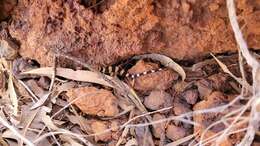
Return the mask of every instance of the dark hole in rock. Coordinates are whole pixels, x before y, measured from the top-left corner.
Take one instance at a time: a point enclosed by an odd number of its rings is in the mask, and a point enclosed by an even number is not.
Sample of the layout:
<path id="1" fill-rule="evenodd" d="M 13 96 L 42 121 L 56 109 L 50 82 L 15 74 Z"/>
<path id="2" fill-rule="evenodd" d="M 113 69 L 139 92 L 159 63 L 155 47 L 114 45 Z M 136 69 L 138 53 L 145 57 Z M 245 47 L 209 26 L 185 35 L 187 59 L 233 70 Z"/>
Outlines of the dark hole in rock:
<path id="1" fill-rule="evenodd" d="M 114 3 L 114 0 L 81 0 L 80 3 L 82 5 L 87 8 L 92 10 L 93 12 L 98 14 L 101 13 L 102 13 L 110 7 L 110 5 Z"/>

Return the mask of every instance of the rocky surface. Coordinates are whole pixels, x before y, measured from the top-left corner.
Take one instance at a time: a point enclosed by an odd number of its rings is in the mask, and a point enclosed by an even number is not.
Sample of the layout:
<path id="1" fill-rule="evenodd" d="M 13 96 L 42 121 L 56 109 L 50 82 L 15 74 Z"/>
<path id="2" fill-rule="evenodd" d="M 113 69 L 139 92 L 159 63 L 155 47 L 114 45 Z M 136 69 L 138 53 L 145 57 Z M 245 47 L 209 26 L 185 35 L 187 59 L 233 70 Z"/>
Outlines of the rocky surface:
<path id="1" fill-rule="evenodd" d="M 229 104 L 241 91 L 241 85 L 227 74 L 224 73 L 215 60 L 209 57 L 205 59 L 210 52 L 217 53 L 223 53 L 227 56 L 216 55 L 234 75 L 241 77 L 237 56 L 227 53 L 237 51 L 237 47 L 230 27 L 226 9 L 225 0 L 208 1 L 198 0 L 101 0 L 20 0 L 12 15 L 12 19 L 7 23 L 2 23 L 0 29 L 1 49 L 0 54 L 14 67 L 10 68 L 1 61 L 0 65 L 4 68 L 0 73 L 0 94 L 3 111 L 1 115 L 14 125 L 18 123 L 25 123 L 15 128 L 27 127 L 35 130 L 29 132 L 39 136 L 38 130 L 43 130 L 44 124 L 49 124 L 52 131 L 58 131 L 56 127 L 70 131 L 77 134 L 90 134 L 84 139 L 96 145 L 170 145 L 183 138 L 195 134 L 191 140 L 183 143 L 185 145 L 196 143 L 201 139 L 205 139 L 215 135 L 227 128 L 238 113 L 231 113 L 244 106 L 249 98 L 239 100 L 225 110 L 212 113 L 196 113 L 197 110 L 203 110 Z M 49 98 L 38 107 L 39 111 L 33 121 L 28 125 L 28 116 L 34 116 L 34 111 L 30 109 L 35 103 L 31 96 L 21 84 L 17 83 L 17 79 L 26 84 L 31 91 L 40 98 L 48 92 L 51 82 L 51 77 L 39 75 L 20 75 L 21 72 L 41 67 L 54 66 L 54 54 L 63 54 L 71 56 L 96 67 L 125 63 L 133 56 L 144 53 L 160 53 L 177 60 L 186 72 L 187 77 L 184 82 L 176 72 L 151 59 L 138 60 L 127 70 L 129 74 L 135 74 L 163 67 L 162 70 L 132 79 L 125 77 L 120 78 L 119 83 L 123 82 L 133 89 L 128 91 L 122 89 L 125 93 L 95 83 L 77 82 L 70 78 L 61 77 L 57 75 Z M 259 20 L 260 6 L 259 1 L 242 0 L 237 2 L 237 9 L 238 19 L 244 35 L 250 48 L 260 49 L 260 24 Z M 11 71 L 14 76 L 13 81 L 14 87 L 17 91 L 18 111 L 22 114 L 14 118 L 10 116 L 10 108 L 13 104 L 8 100 L 12 95 L 7 84 Z M 244 131 L 232 134 L 220 141 L 221 145 L 229 146 L 237 144 L 244 135 Z M 79 139 L 62 135 L 55 137 L 60 144 L 68 145 L 81 143 Z M 73 69 L 84 69 L 62 57 L 58 57 L 57 66 L 63 66 Z M 248 110 L 231 130 L 240 130 L 246 127 L 245 123 L 250 111 Z M 4 135 L 0 145 L 4 142 L 13 145 L 21 140 L 7 137 L 8 128 L 1 127 Z M 248 82 L 253 83 L 249 67 L 245 65 L 245 74 Z M 52 138 L 47 137 L 44 141 L 55 143 Z M 165 111 L 157 111 L 163 108 L 173 106 Z M 130 95 L 135 94 L 129 98 L 121 95 Z M 144 111 L 151 112 L 144 116 Z M 41 136 L 49 131 L 42 131 Z M 216 124 L 207 130 L 209 125 Z"/>
<path id="2" fill-rule="evenodd" d="M 21 43 L 20 50 L 20 54 L 25 57 L 36 59 L 40 64 L 50 66 L 53 59 L 53 53 L 63 53 L 74 56 L 94 66 L 104 66 L 115 63 L 122 59 L 128 58 L 133 55 L 152 52 L 163 54 L 175 59 L 191 59 L 198 58 L 207 54 L 210 52 L 221 53 L 228 51 L 236 51 L 237 49 L 231 28 L 229 24 L 225 2 L 225 0 L 210 1 L 198 0 L 186 0 L 182 1 L 174 0 L 122 0 L 118 1 L 110 0 L 101 3 L 98 10 L 88 9 L 78 0 L 59 0 L 55 1 L 49 0 L 35 0 L 32 2 L 25 0 L 20 0 L 13 15 L 13 19 L 9 29 L 12 37 L 16 39 Z M 244 1 L 237 1 L 238 17 L 245 37 L 250 48 L 260 49 L 260 21 L 258 16 L 260 12 L 259 8 L 260 4 L 258 1 Z"/>

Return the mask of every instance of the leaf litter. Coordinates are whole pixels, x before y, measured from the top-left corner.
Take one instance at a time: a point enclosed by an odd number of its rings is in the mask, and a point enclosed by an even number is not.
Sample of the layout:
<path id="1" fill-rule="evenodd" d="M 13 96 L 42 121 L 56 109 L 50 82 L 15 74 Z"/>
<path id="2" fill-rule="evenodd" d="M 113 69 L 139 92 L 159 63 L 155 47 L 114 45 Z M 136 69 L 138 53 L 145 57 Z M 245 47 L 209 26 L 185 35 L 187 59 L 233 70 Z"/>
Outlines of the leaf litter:
<path id="1" fill-rule="evenodd" d="M 119 129 L 124 129 L 125 133 L 123 137 L 117 142 L 119 143 L 126 142 L 124 144 L 135 143 L 139 140 L 135 139 L 125 141 L 129 135 L 133 134 L 128 129 L 132 127 L 146 127 L 149 125 L 154 125 L 158 124 L 162 122 L 169 122 L 174 119 L 177 120 L 194 125 L 197 125 L 192 122 L 184 119 L 187 116 L 182 116 L 178 118 L 170 117 L 161 120 L 153 121 L 150 115 L 158 112 L 169 111 L 172 107 L 167 108 L 160 110 L 156 110 L 153 112 L 147 112 L 146 107 L 140 99 L 135 91 L 129 87 L 124 83 L 119 82 L 117 79 L 110 78 L 115 83 L 113 87 L 122 87 L 121 92 L 127 93 L 127 96 L 132 98 L 129 99 L 131 101 L 138 107 L 142 114 L 139 116 L 133 117 L 128 121 L 120 127 L 119 125 Z M 112 128 L 108 128 L 108 127 L 103 130 L 93 134 L 91 128 L 91 127 L 86 128 L 83 124 L 89 121 L 88 119 L 82 117 L 82 115 L 78 114 L 78 109 L 76 108 L 73 112 L 77 116 L 73 116 L 67 115 L 67 116 L 72 123 L 77 125 L 81 127 L 81 129 L 87 133 L 87 135 L 80 133 L 78 134 L 58 128 L 54 122 L 56 119 L 55 115 L 59 114 L 54 114 L 50 117 L 45 115 L 41 115 L 42 119 L 41 120 L 46 125 L 42 128 L 47 127 L 48 131 L 53 131 L 48 133 L 44 134 L 37 138 L 35 142 L 39 142 L 44 139 L 48 136 L 55 137 L 52 139 L 56 139 L 58 143 L 56 134 L 64 136 L 60 138 L 58 138 L 68 144 L 82 145 L 84 143 L 97 143 L 95 142 L 88 142 L 83 140 L 86 135 L 88 137 L 100 135 L 112 131 Z M 81 95 L 85 93 L 76 91 L 76 89 L 81 88 L 79 84 L 75 84 L 74 80 L 72 75 L 63 72 L 70 70 L 72 74 L 75 72 L 71 70 L 64 68 L 57 68 L 56 76 L 62 77 L 66 79 L 67 83 L 54 84 L 53 89 L 54 95 L 56 99 L 60 96 L 64 96 L 63 92 L 71 90 L 72 92 L 74 89 L 76 94 Z M 30 74 L 41 76 L 40 75 L 51 77 L 53 70 L 52 68 L 42 68 L 38 69 L 34 69 L 23 73 L 21 73 L 25 75 Z M 171 143 L 172 145 L 184 143 L 192 139 L 198 135 L 191 135 L 190 136 L 184 137 Z M 113 115 L 115 119 L 123 117 L 128 112 L 137 114 L 134 109 L 130 106 L 129 102 L 128 109 L 125 114 L 123 109 L 121 109 L 124 114 L 119 114 Z M 129 124 L 131 123 L 146 116 L 149 120 L 143 124 Z M 61 108 L 57 113 L 60 113 L 67 109 L 71 106 L 74 105 L 74 101 L 68 101 L 67 105 Z M 150 129 L 144 128 L 145 129 L 146 132 L 142 134 L 150 137 L 149 144 L 153 144 L 152 140 L 152 131 L 148 131 Z M 102 85 L 106 86 L 108 82 L 102 79 L 98 74 L 94 74 L 94 77 L 98 77 Z M 93 83 L 91 79 L 80 79 L 78 76 L 77 81 Z M 182 92 L 190 88 L 189 86 L 185 86 L 184 90 L 178 90 L 178 92 Z M 43 103 L 37 104 L 36 109 L 43 107 Z M 87 71 L 79 71 L 81 76 Z M 80 136 L 82 139 L 81 140 L 74 137 L 75 136 Z M 92 73 L 87 75 L 92 75 L 94 72 L 88 71 Z M 105 121 L 107 119 L 101 116 Z M 140 129 L 139 132 L 144 131 Z M 45 97 L 43 101 L 46 101 Z M 97 84 L 96 80 L 94 83 Z M 74 81 L 69 81 L 73 79 Z M 125 107 L 124 105 L 120 107 Z M 99 90 L 96 91 L 99 93 Z M 96 94 L 94 93 L 89 95 Z M 143 144 L 147 144 L 146 142 Z M 121 94 L 115 94 L 120 95 Z"/>
<path id="2" fill-rule="evenodd" d="M 10 69 L 6 68 L 9 65 L 5 61 L 1 62 L 1 71 L 8 73 L 8 83 L 7 90 L 1 92 L 1 96 L 10 98 L 6 103 L 13 108 L 11 113 L 18 118 L 20 126 L 13 125 L 6 110 L 1 110 L 1 123 L 6 127 L 2 137 L 1 144 L 6 145 L 9 141 L 5 139 L 15 139 L 20 145 L 24 143 L 28 145 L 40 144 L 42 142 L 48 145 L 55 143 L 59 145 L 98 145 L 103 143 L 119 145 L 121 144 L 130 145 L 140 144 L 147 145 L 164 145 L 171 146 L 183 144 L 203 145 L 210 144 L 234 144 L 230 135 L 237 136 L 236 142 L 242 142 L 238 145 L 247 145 L 253 142 L 254 134 L 258 132 L 259 124 L 259 93 L 259 64 L 248 51 L 246 44 L 243 39 L 235 19 L 235 13 L 232 14 L 232 0 L 227 0 L 230 16 L 232 26 L 243 56 L 247 62 L 252 68 L 252 85 L 246 81 L 245 68 L 240 64 L 242 78 L 236 77 L 228 67 L 215 56 L 212 56 L 220 66 L 232 79 L 224 78 L 223 82 L 235 81 L 244 88 L 251 93 L 246 95 L 236 92 L 240 90 L 232 91 L 232 87 L 223 91 L 223 96 L 215 93 L 220 90 L 218 76 L 212 76 L 206 73 L 198 74 L 198 80 L 205 78 L 205 82 L 211 85 L 212 90 L 208 90 L 208 94 L 202 95 L 199 91 L 197 92 L 198 87 L 197 80 L 191 82 L 187 85 L 176 88 L 178 86 L 173 86 L 164 91 L 170 94 L 175 100 L 169 101 L 173 106 L 161 106 L 162 104 L 156 104 L 151 107 L 148 94 L 136 90 L 125 82 L 115 78 L 104 75 L 91 68 L 90 71 L 82 70 L 74 70 L 67 68 L 56 67 L 55 62 L 53 67 L 45 67 L 23 72 L 21 75 L 27 76 L 32 75 L 36 75 L 36 77 L 45 76 L 51 79 L 49 88 L 43 96 L 37 96 L 33 89 L 25 84 L 28 79 L 21 78 L 17 83 L 11 73 Z M 140 59 L 149 58 L 161 62 L 161 64 L 174 70 L 182 77 L 182 82 L 189 79 L 188 71 L 196 72 L 198 68 L 203 68 L 212 63 L 202 63 L 191 68 L 187 67 L 182 67 L 166 56 L 158 54 L 147 54 L 134 57 L 134 59 Z M 173 131 L 183 129 L 194 129 L 194 134 L 187 133 L 174 138 L 168 134 L 154 140 L 155 132 L 151 129 L 162 123 L 167 123 L 165 129 L 169 128 L 169 125 L 173 127 Z M 89 103 L 83 107 L 98 107 L 108 103 L 109 107 L 113 106 L 118 108 L 116 114 L 106 114 L 106 109 L 100 109 L 102 114 L 85 112 L 78 105 L 86 101 Z M 19 90 L 17 94 L 15 89 L 18 83 L 22 84 L 25 89 L 34 97 L 30 101 L 19 98 Z M 105 99 L 100 102 L 90 102 L 103 92 L 116 95 L 113 102 L 107 102 L 110 100 Z M 87 91 L 79 91 L 83 88 L 94 88 L 93 92 L 88 95 Z M 152 118 L 159 113 L 166 117 L 161 119 Z M 110 126 L 117 120 L 124 122 L 117 126 Z M 187 104 L 187 112 L 175 112 L 180 110 Z M 76 100 L 84 99 L 77 104 Z M 21 108 L 21 103 L 27 105 Z M 203 127 L 198 130 L 193 127 Z M 101 137 L 108 133 L 108 137 Z M 197 96 L 193 94 L 194 89 Z M 164 102 L 169 102 L 166 98 Z M 242 104 L 242 100 L 247 104 Z M 179 105 L 172 104 L 178 102 Z M 157 92 L 157 89 L 151 92 Z M 73 96 L 67 92 L 73 93 Z M 90 84 L 82 84 L 86 82 Z M 191 107 L 199 107 L 198 109 Z"/>

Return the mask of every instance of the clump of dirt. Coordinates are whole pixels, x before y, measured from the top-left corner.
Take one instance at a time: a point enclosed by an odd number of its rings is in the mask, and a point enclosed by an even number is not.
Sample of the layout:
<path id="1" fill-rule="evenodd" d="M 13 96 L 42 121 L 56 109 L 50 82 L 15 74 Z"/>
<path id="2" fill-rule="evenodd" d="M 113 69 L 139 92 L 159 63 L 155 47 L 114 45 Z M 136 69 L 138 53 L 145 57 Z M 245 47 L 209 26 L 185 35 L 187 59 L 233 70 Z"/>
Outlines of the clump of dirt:
<path id="1" fill-rule="evenodd" d="M 119 113 L 118 104 L 117 98 L 110 92 L 106 90 L 100 89 L 99 91 L 97 88 L 91 87 L 82 87 L 80 88 L 70 89 L 67 93 L 68 98 L 69 96 L 69 101 L 71 101 L 75 100 L 75 104 L 80 108 L 83 113 L 91 115 L 104 116 L 114 116 L 118 114 Z"/>
<path id="2" fill-rule="evenodd" d="M 153 128 L 153 135 L 157 138 L 162 138 L 162 134 L 163 135 L 165 134 L 165 130 L 166 124 L 165 122 L 160 122 L 162 123 L 156 124 Z M 153 121 L 156 121 L 161 120 L 166 118 L 164 114 L 155 114 L 153 117 Z"/>
<path id="3" fill-rule="evenodd" d="M 192 90 L 184 91 L 186 92 L 182 93 L 182 98 L 184 98 L 188 104 L 194 105 L 197 101 L 199 96 L 198 94 L 198 90 L 194 89 L 190 89 Z"/>
<path id="4" fill-rule="evenodd" d="M 94 133 L 99 133 L 104 131 L 109 128 L 108 123 L 108 122 L 97 121 L 93 121 L 91 124 L 91 129 L 92 129 Z M 101 141 L 106 142 L 111 140 L 112 136 L 110 132 L 109 133 L 105 133 L 97 136 L 95 136 L 95 141 L 98 141 L 96 142 Z"/>
<path id="5" fill-rule="evenodd" d="M 172 58 L 179 59 L 192 59 L 202 57 L 210 52 L 219 53 L 237 50 L 232 31 L 230 27 L 224 0 L 213 1 L 191 0 L 180 1 L 176 0 L 165 0 L 161 1 L 155 0 L 123 0 L 119 1 L 107 0 L 100 4 L 98 13 L 94 10 L 86 7 L 78 0 L 74 1 L 70 0 L 66 1 L 62 0 L 55 1 L 49 0 L 44 1 L 38 0 L 31 2 L 24 0 L 20 0 L 13 16 L 12 22 L 9 28 L 11 35 L 21 43 L 20 50 L 20 54 L 24 57 L 35 59 L 41 64 L 45 66 L 50 66 L 53 60 L 53 54 L 62 52 L 68 55 L 74 56 L 94 66 L 104 66 L 117 62 L 130 56 L 143 53 L 154 52 L 167 55 Z M 260 3 L 252 1 L 237 1 L 238 15 L 246 39 L 250 48 L 260 48 L 259 38 L 260 39 L 259 27 L 260 23 L 258 18 Z M 64 61 L 60 63 L 64 66 Z"/>
<path id="6" fill-rule="evenodd" d="M 40 77 L 40 78 L 37 83 L 40 87 L 46 90 L 49 89 L 51 81 L 50 80 L 48 77 Z"/>
<path id="7" fill-rule="evenodd" d="M 189 112 L 191 112 L 191 105 L 190 105 L 180 97 L 178 96 L 174 99 L 173 106 L 173 111 L 175 115 L 179 115 Z"/>
<path id="8" fill-rule="evenodd" d="M 188 129 L 182 128 L 184 127 L 179 127 L 172 124 L 171 124 L 167 126 L 166 135 L 167 137 L 173 141 L 175 141 L 179 139 L 183 138 L 189 134 L 189 133 Z M 179 134 L 176 134 L 177 133 Z"/>
<path id="9" fill-rule="evenodd" d="M 144 104 L 148 109 L 154 110 L 158 110 L 164 108 L 170 107 L 173 100 L 173 96 L 172 98 L 171 95 L 166 92 L 158 90 L 154 90 L 156 91 L 152 91 L 148 97 L 145 97 Z"/>

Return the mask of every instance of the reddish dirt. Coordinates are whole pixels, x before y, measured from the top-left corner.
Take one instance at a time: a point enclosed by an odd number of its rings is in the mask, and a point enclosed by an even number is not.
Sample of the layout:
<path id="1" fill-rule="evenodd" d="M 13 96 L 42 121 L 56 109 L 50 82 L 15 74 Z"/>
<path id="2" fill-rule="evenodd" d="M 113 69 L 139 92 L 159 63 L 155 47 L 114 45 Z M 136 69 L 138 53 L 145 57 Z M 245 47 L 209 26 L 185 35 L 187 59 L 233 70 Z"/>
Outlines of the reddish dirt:
<path id="1" fill-rule="evenodd" d="M 169 125 L 168 124 L 166 132 L 166 136 L 173 141 L 175 141 L 188 135 L 189 133 L 187 130 L 187 129 L 173 125 L 173 124 Z M 179 134 L 176 134 L 177 133 Z"/>
<path id="2" fill-rule="evenodd" d="M 12 15 L 10 23 L 2 23 L 0 27 L 1 47 L 13 52 L 1 51 L 0 55 L 12 61 L 13 67 L 10 71 L 14 76 L 14 82 L 19 99 L 19 110 L 24 114 L 21 118 L 28 118 L 30 106 L 33 102 L 29 93 L 22 85 L 17 83 L 17 79 L 25 83 L 32 92 L 40 98 L 48 92 L 52 78 L 34 75 L 19 75 L 22 72 L 41 67 L 54 66 L 54 54 L 62 53 L 76 58 L 91 65 L 96 68 L 122 62 L 135 55 L 147 53 L 159 53 L 180 61 L 187 76 L 184 82 L 180 79 L 180 75 L 171 69 L 166 67 L 159 71 L 131 79 L 126 77 L 119 80 L 124 82 L 135 91 L 137 100 L 122 95 L 130 95 L 133 91 L 118 90 L 100 85 L 71 80 L 57 76 L 52 89 L 51 99 L 46 100 L 40 107 L 44 107 L 51 112 L 45 114 L 45 120 L 50 118 L 51 124 L 78 134 L 97 134 L 85 138 L 95 145 L 109 145 L 113 146 L 117 144 L 132 145 L 127 142 L 139 143 L 135 145 L 165 145 L 190 135 L 197 133 L 193 138 L 194 142 L 198 142 L 206 128 L 237 108 L 242 106 L 245 99 L 237 101 L 233 106 L 223 111 L 214 113 L 200 113 L 196 114 L 191 112 L 219 106 L 230 103 L 231 100 L 241 92 L 241 86 L 229 75 L 224 73 L 214 59 L 205 59 L 210 52 L 217 53 L 224 53 L 231 56 L 217 56 L 236 76 L 241 76 L 238 64 L 237 55 L 228 54 L 227 52 L 235 52 L 237 48 L 230 25 L 224 0 L 207 1 L 197 0 L 106 0 L 99 5 L 91 8 L 79 0 L 20 0 Z M 251 0 L 237 1 L 238 19 L 244 35 L 250 48 L 255 49 L 260 49 L 260 2 Z M 157 69 L 162 66 L 157 61 L 148 60 L 139 60 L 126 71 L 130 74 L 136 74 L 153 69 Z M 4 111 L 1 115 L 7 115 L 12 111 L 5 108 L 8 103 L 4 97 L 10 95 L 6 92 L 9 70 L 0 70 L 0 101 Z M 120 127 L 130 119 L 145 112 L 152 112 L 168 107 L 172 108 L 135 119 L 127 124 L 145 124 L 185 114 L 190 114 L 179 119 L 165 121 L 147 126 Z M 224 146 L 234 145 L 239 142 L 244 135 L 244 132 L 232 134 L 219 143 Z M 227 128 L 228 120 L 215 125 L 206 132 L 204 139 L 208 138 Z M 66 60 L 62 57 L 57 60 L 57 65 L 73 68 L 78 67 L 75 62 Z M 36 125 L 37 130 L 44 128 L 43 122 L 39 117 L 27 126 Z M 70 139 L 63 140 L 62 134 L 57 136 L 58 142 L 77 142 Z M 251 84 L 250 69 L 245 65 L 246 77 Z M 246 128 L 245 124 L 238 124 L 232 130 Z M 43 140 L 53 143 L 53 139 L 49 137 Z M 12 138 L 3 138 L 9 143 L 13 142 Z M 22 58 L 17 58 L 17 48 Z M 107 133 L 98 134 L 97 133 L 110 129 Z M 188 140 L 182 145 L 187 145 L 193 140 Z M 62 108 L 62 112 L 54 116 L 54 114 Z M 188 121 L 194 122 L 199 125 L 192 125 Z M 51 131 L 46 129 L 41 134 Z M 63 109 L 72 103 L 71 107 Z M 3 128 L 3 133 L 8 130 Z"/>
<path id="3" fill-rule="evenodd" d="M 194 90 L 189 90 L 185 92 L 182 94 L 182 98 L 184 98 L 188 104 L 192 104 L 193 105 L 197 102 L 199 95 L 198 94 L 198 90 L 192 89 Z"/>
<path id="4" fill-rule="evenodd" d="M 144 104 L 148 109 L 154 110 L 158 110 L 164 108 L 170 107 L 173 100 L 173 96 L 172 98 L 171 95 L 166 92 L 162 90 L 154 90 L 156 91 L 152 91 L 148 97 L 145 97 Z"/>
<path id="5" fill-rule="evenodd" d="M 183 101 L 183 99 L 179 97 L 178 97 L 174 99 L 173 106 L 173 111 L 175 115 L 179 115 L 189 112 L 191 112 L 191 107 L 187 102 Z"/>
<path id="6" fill-rule="evenodd" d="M 50 86 L 50 79 L 46 77 L 41 77 L 38 82 L 37 82 L 40 87 L 46 90 L 48 90 Z"/>
<path id="7" fill-rule="evenodd" d="M 74 56 L 94 66 L 105 66 L 119 61 L 133 55 L 151 52 L 155 52 L 163 54 L 176 59 L 192 59 L 202 57 L 210 52 L 221 53 L 228 51 L 236 51 L 237 49 L 227 15 L 225 0 L 210 1 L 198 0 L 187 0 L 183 1 L 171 0 L 164 0 L 160 1 L 154 0 L 120 0 L 122 1 L 107 0 L 102 3 L 98 12 L 93 13 L 93 10 L 87 9 L 77 1 L 71 0 L 66 1 L 60 0 L 55 1 L 49 0 L 44 1 L 40 0 L 35 0 L 33 3 L 26 0 L 20 0 L 18 6 L 15 10 L 12 23 L 9 28 L 12 37 L 16 39 L 21 43 L 20 52 L 22 56 L 35 59 L 45 66 L 51 66 L 52 60 L 53 52 L 62 52 L 66 54 Z M 260 3 L 256 1 L 248 1 L 244 0 L 237 3 L 238 13 L 238 17 L 245 37 L 250 48 L 260 49 L 260 33 L 259 29 L 260 23 L 258 16 L 260 12 Z"/>
<path id="8" fill-rule="evenodd" d="M 153 129 L 153 135 L 157 138 L 161 138 L 161 137 L 165 132 L 166 123 L 165 122 L 161 122 L 163 123 L 157 124 L 155 125 Z M 162 114 L 155 114 L 153 117 L 153 121 L 162 120 L 160 119 L 165 119 L 165 116 Z"/>
<path id="9" fill-rule="evenodd" d="M 93 121 L 95 122 L 91 123 L 91 128 L 95 134 L 96 133 L 103 132 L 105 130 L 109 128 L 108 125 L 108 123 L 107 122 L 97 121 Z M 107 141 L 111 140 L 112 136 L 111 133 L 106 133 L 104 134 L 100 134 L 102 135 L 95 136 L 95 141 Z"/>

